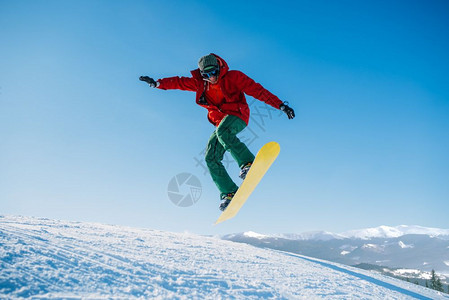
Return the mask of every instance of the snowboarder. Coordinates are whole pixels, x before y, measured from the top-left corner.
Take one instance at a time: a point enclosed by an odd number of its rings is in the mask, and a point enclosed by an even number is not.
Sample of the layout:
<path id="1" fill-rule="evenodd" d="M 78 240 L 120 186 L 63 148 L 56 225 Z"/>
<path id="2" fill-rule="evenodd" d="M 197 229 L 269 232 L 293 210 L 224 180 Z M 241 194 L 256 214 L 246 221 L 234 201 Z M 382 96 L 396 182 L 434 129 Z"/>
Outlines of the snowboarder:
<path id="1" fill-rule="evenodd" d="M 241 169 L 239 177 L 244 179 L 255 157 L 247 147 L 236 135 L 247 126 L 251 114 L 244 93 L 285 112 L 289 119 L 293 119 L 295 115 L 294 110 L 258 83 L 240 71 L 230 70 L 226 62 L 216 54 L 211 53 L 200 58 L 198 64 L 199 68 L 191 71 L 192 77 L 172 77 L 155 80 L 147 76 L 140 76 L 140 80 L 148 83 L 150 87 L 167 90 L 176 89 L 196 92 L 196 103 L 208 110 L 208 119 L 216 128 L 210 137 L 207 146 L 205 160 L 213 180 L 219 189 L 221 201 L 220 208 L 223 212 L 231 201 L 238 188 L 227 172 L 222 163 L 225 151 L 229 151 Z"/>

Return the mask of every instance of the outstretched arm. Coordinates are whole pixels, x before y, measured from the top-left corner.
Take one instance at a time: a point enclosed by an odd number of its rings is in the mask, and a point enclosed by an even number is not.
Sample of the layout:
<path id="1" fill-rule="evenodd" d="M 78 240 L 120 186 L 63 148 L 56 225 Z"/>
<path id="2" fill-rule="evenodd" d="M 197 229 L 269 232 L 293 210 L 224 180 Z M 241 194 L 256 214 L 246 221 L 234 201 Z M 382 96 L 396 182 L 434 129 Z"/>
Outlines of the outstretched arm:
<path id="1" fill-rule="evenodd" d="M 294 110 L 288 106 L 288 102 L 283 102 L 276 96 L 263 87 L 261 84 L 257 83 L 252 79 L 245 74 L 240 71 L 240 75 L 242 78 L 241 82 L 243 85 L 243 92 L 274 107 L 281 110 L 286 113 L 286 114 L 289 119 L 293 119 L 295 116 Z"/>
<path id="2" fill-rule="evenodd" d="M 197 91 L 197 86 L 195 78 L 185 77 L 180 77 L 176 76 L 176 77 L 163 78 L 156 81 L 154 79 L 147 76 L 140 76 L 140 80 L 148 83 L 150 87 L 155 87 L 166 90 L 171 89 L 176 89 L 190 91 Z"/>

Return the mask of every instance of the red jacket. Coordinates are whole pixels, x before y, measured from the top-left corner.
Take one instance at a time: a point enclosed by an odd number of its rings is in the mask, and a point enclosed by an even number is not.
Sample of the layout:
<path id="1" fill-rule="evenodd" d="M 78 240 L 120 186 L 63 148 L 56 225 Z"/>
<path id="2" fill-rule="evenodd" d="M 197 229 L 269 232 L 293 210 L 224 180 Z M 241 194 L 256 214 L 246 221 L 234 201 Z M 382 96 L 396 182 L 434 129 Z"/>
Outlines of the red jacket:
<path id="1" fill-rule="evenodd" d="M 234 70 L 230 70 L 226 62 L 221 58 L 214 54 L 217 58 L 220 66 L 220 71 L 218 83 L 212 87 L 214 90 L 204 90 L 209 88 L 210 83 L 203 80 L 199 68 L 191 71 L 192 77 L 171 77 L 158 80 L 159 84 L 158 88 L 166 90 L 169 89 L 178 89 L 196 92 L 196 103 L 208 110 L 208 118 L 211 123 L 217 126 L 226 115 L 234 115 L 241 118 L 248 124 L 250 112 L 244 93 L 266 103 L 278 109 L 282 103 L 280 99 L 271 93 L 242 72 Z M 201 102 L 200 99 L 204 92 L 208 103 Z"/>

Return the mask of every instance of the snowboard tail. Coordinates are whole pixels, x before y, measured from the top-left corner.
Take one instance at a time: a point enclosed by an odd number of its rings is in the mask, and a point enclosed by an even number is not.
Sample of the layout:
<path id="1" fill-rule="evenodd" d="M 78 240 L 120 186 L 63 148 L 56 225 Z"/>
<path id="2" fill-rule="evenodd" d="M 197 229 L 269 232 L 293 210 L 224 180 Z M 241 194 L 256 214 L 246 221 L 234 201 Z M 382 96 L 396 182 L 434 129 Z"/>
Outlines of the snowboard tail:
<path id="1" fill-rule="evenodd" d="M 269 142 L 262 147 L 257 154 L 253 163 L 245 179 L 237 191 L 232 200 L 224 212 L 223 212 L 215 223 L 215 225 L 232 218 L 236 216 L 239 211 L 265 174 L 277 157 L 280 151 L 280 147 L 278 143 L 274 142 Z"/>

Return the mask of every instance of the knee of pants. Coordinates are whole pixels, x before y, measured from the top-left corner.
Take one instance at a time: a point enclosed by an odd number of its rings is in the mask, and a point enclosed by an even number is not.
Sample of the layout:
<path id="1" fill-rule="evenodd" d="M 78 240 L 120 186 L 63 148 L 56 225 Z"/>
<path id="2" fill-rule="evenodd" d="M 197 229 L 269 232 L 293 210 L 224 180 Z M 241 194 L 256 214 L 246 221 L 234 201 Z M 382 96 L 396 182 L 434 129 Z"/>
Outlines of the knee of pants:
<path id="1" fill-rule="evenodd" d="M 233 139 L 235 139 L 235 135 L 232 134 L 229 130 L 230 129 L 221 129 L 223 130 L 218 129 L 217 132 L 217 137 L 219 141 L 227 151 L 229 149 L 229 145 L 233 142 Z"/>
<path id="2" fill-rule="evenodd" d="M 217 157 L 211 153 L 206 153 L 205 160 L 207 165 L 209 169 L 211 168 L 218 167 L 216 166 L 220 163 Z"/>

